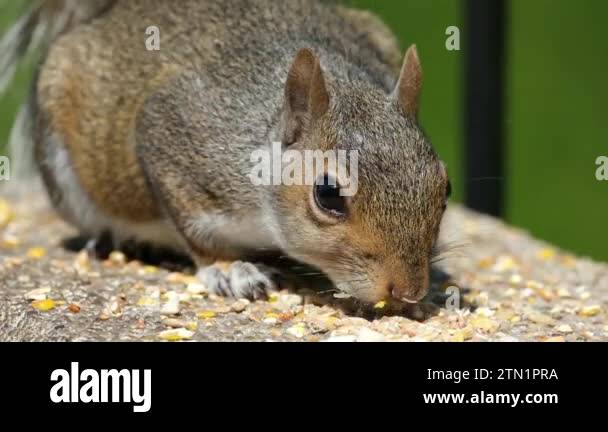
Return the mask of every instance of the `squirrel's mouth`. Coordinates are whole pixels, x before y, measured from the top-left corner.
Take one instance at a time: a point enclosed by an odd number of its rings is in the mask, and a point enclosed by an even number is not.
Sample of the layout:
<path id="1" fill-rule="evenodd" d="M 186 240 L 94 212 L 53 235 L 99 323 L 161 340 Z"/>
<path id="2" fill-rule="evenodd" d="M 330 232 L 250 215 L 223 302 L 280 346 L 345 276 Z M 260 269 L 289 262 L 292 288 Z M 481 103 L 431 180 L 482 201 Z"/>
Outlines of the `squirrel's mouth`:
<path id="1" fill-rule="evenodd" d="M 398 300 L 404 303 L 411 304 L 416 304 L 420 301 L 418 300 L 414 300 L 404 297 L 402 297 Z"/>

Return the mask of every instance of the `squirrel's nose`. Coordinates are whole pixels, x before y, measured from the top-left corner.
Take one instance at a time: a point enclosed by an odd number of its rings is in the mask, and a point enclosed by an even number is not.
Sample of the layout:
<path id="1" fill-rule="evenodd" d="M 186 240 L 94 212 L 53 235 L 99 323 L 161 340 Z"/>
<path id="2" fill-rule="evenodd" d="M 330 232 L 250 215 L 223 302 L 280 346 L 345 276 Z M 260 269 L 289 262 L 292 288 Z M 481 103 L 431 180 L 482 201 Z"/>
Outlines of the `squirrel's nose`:
<path id="1" fill-rule="evenodd" d="M 388 291 L 392 297 L 399 301 L 409 303 L 416 303 L 424 298 L 427 293 L 429 285 L 429 280 L 428 271 L 414 277 L 410 277 L 408 281 L 393 282 L 389 284 Z"/>

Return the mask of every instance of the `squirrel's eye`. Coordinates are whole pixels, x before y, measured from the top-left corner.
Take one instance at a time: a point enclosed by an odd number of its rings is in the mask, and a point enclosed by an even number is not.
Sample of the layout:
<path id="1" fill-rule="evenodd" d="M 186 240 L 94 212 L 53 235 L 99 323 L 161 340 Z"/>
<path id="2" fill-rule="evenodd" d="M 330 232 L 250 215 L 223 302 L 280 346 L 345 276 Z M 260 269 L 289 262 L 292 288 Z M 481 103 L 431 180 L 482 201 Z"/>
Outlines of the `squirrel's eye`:
<path id="1" fill-rule="evenodd" d="M 336 180 L 327 175 L 323 176 L 323 183 L 317 182 L 314 187 L 314 197 L 316 205 L 325 212 L 337 217 L 343 217 L 346 213 L 346 203 L 344 197 L 340 195 L 340 188 Z"/>

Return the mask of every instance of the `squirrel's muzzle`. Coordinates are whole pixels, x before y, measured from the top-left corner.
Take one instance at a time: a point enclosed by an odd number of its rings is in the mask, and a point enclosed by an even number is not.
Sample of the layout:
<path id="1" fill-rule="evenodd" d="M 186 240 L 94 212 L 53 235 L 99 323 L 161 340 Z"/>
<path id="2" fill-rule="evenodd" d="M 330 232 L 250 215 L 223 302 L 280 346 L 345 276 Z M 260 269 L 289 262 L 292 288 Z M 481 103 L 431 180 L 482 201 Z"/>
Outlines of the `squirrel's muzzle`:
<path id="1" fill-rule="evenodd" d="M 387 290 L 391 297 L 401 302 L 410 303 L 416 303 L 423 299 L 428 292 L 429 284 L 429 272 L 427 266 L 420 266 L 419 268 L 411 269 L 401 272 L 393 274 L 388 283 Z"/>

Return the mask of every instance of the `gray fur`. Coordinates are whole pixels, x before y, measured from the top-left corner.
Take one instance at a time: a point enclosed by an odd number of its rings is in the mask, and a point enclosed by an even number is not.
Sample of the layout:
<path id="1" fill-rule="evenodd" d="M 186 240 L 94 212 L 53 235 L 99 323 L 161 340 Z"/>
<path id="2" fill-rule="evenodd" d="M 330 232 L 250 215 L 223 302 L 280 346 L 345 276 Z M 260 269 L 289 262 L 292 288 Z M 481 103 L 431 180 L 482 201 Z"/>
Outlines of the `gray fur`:
<path id="1" fill-rule="evenodd" d="M 38 84 L 39 102 L 46 128 L 55 119 L 72 118 L 61 97 L 74 97 L 81 104 L 78 128 L 51 132 L 79 138 L 63 142 L 72 159 L 75 176 L 89 195 L 91 208 L 117 220 L 129 219 L 136 223 L 169 219 L 183 238 L 190 253 L 203 270 L 201 275 L 215 291 L 231 295 L 255 297 L 271 288 L 261 271 L 241 261 L 256 255 L 283 254 L 319 268 L 329 276 L 338 288 L 364 301 L 374 302 L 392 295 L 398 299 L 419 300 L 427 290 L 429 263 L 444 208 L 447 177 L 432 147 L 394 93 L 397 77 L 395 59 L 400 55 L 390 32 L 376 17 L 329 2 L 310 0 L 275 1 L 271 0 L 116 0 L 109 13 L 65 35 L 52 47 Z M 349 201 L 349 218 L 337 224 L 316 217 L 309 186 L 255 187 L 249 179 L 252 152 L 286 136 L 286 128 L 295 122 L 302 128 L 295 142 L 283 142 L 295 149 L 355 149 L 359 151 L 359 193 Z M 306 47 L 318 58 L 329 105 L 320 115 L 290 117 L 285 83 L 297 52 Z M 143 47 L 144 31 L 151 24 L 161 28 L 161 52 L 146 52 Z M 238 261 L 226 275 L 208 267 L 217 259 Z M 63 69 L 87 83 L 74 95 L 71 82 L 65 82 Z M 57 186 L 52 173 L 47 172 L 49 189 Z M 138 98 L 146 99 L 142 106 L 129 103 Z M 134 122 L 135 130 L 123 130 Z M 138 112 L 127 111 L 132 104 Z"/>

